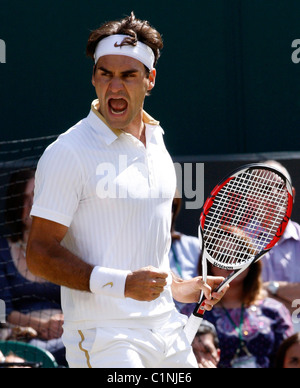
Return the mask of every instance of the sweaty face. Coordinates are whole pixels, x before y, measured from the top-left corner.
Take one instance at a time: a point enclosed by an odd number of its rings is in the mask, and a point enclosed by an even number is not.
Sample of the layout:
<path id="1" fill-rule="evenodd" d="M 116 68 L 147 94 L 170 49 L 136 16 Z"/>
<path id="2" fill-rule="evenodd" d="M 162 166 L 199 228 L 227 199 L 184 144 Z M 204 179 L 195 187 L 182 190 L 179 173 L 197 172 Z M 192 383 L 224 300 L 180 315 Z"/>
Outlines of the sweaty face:
<path id="1" fill-rule="evenodd" d="M 95 87 L 96 93 L 100 103 L 100 112 L 104 117 L 109 125 L 113 128 L 120 129 L 130 132 L 132 128 L 141 125 L 144 102 L 145 97 L 148 91 L 153 89 L 155 82 L 155 70 L 152 71 L 148 77 L 144 65 L 140 62 L 130 57 L 115 55 L 109 55 L 100 58 L 97 62 L 93 77 L 92 82 Z"/>

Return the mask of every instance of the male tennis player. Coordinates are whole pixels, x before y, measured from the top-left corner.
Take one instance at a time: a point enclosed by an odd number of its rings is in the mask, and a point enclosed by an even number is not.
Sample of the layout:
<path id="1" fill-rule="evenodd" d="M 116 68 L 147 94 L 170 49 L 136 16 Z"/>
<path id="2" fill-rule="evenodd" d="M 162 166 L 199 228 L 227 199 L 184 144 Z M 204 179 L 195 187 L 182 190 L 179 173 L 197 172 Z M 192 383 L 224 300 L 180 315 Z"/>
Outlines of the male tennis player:
<path id="1" fill-rule="evenodd" d="M 32 210 L 33 222 L 27 253 L 28 266 L 32 272 L 62 286 L 62 302 L 65 319 L 63 339 L 67 350 L 67 357 L 70 367 L 197 367 L 197 363 L 183 331 L 186 319 L 175 311 L 172 296 L 180 302 L 196 302 L 202 289 L 206 294 L 208 311 L 223 295 L 210 291 L 224 279 L 211 277 L 206 285 L 200 278 L 185 281 L 171 277 L 168 259 L 170 244 L 171 207 L 176 185 L 176 178 L 172 161 L 164 146 L 163 131 L 158 122 L 143 111 L 145 96 L 154 88 L 156 77 L 155 66 L 163 46 L 160 34 L 146 22 L 138 20 L 133 14 L 124 20 L 107 23 L 90 34 L 86 52 L 95 62 L 92 80 L 98 99 L 93 102 L 89 115 L 64 134 L 46 150 L 39 163 L 37 171 L 34 205 Z"/>

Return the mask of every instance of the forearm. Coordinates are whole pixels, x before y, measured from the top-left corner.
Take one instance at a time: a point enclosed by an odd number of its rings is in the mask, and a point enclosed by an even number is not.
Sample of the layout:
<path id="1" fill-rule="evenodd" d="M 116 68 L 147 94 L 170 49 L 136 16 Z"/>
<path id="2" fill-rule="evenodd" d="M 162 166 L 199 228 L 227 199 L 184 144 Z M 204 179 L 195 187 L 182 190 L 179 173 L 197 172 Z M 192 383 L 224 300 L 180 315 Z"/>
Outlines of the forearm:
<path id="1" fill-rule="evenodd" d="M 221 277 L 214 277 L 208 276 L 207 282 L 203 282 L 202 277 L 197 277 L 192 279 L 182 280 L 172 273 L 173 280 L 172 285 L 172 294 L 174 299 L 179 302 L 184 303 L 198 303 L 199 301 L 201 292 L 203 291 L 205 298 L 206 307 L 209 311 L 218 301 L 220 301 L 226 292 L 228 290 L 229 286 L 220 293 L 211 291 L 215 289 L 225 280 Z"/>
<path id="2" fill-rule="evenodd" d="M 269 296 L 285 305 L 287 309 L 291 312 L 293 312 L 293 308 L 292 305 L 295 300 L 300 299 L 300 283 L 278 282 L 279 286 L 278 290 L 276 295 L 271 294 L 268 290 L 269 283 L 264 283 L 264 285 L 265 289 L 269 292 Z"/>
<path id="3" fill-rule="evenodd" d="M 184 303 L 195 303 L 199 301 L 200 291 L 205 288 L 207 295 L 211 290 L 207 288 L 204 282 L 203 282 L 201 277 L 196 278 L 187 280 L 184 280 L 175 275 L 172 271 L 172 279 L 173 279 L 171 288 L 173 297 L 177 302 Z"/>
<path id="4" fill-rule="evenodd" d="M 73 289 L 90 292 L 90 279 L 91 273 L 94 267 L 90 264 L 86 263 L 68 250 L 60 245 L 60 243 L 54 243 L 49 246 L 44 246 L 44 244 L 34 241 L 29 241 L 27 252 L 27 264 L 30 271 L 35 275 L 41 277 L 50 282 Z"/>
<path id="5" fill-rule="evenodd" d="M 17 311 L 12 311 L 7 318 L 8 323 L 9 323 L 16 326 L 26 327 L 30 327 L 34 329 L 38 332 L 40 327 L 40 320 L 37 318 L 33 317 L 29 315 L 23 314 Z"/>
<path id="6" fill-rule="evenodd" d="M 280 282 L 278 282 L 279 286 L 276 296 L 277 297 L 289 303 L 293 302 L 295 299 L 299 299 L 300 297 L 300 283 Z M 269 282 L 263 284 L 266 290 L 268 290 Z"/>
<path id="7" fill-rule="evenodd" d="M 279 282 L 279 284 L 278 297 L 288 302 L 292 303 L 295 299 L 299 299 L 300 297 L 300 283 L 293 283 L 283 282 Z"/>

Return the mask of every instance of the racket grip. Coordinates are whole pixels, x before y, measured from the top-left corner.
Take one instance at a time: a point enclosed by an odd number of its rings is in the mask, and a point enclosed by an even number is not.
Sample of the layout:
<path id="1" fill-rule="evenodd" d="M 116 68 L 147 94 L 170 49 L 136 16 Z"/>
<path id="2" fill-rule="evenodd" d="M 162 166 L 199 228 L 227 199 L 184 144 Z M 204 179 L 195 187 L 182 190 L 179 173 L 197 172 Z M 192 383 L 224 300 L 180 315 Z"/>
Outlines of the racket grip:
<path id="1" fill-rule="evenodd" d="M 199 328 L 204 318 L 196 317 L 193 313 L 189 318 L 185 327 L 184 326 L 184 331 L 190 344 L 192 344 L 192 343 Z"/>

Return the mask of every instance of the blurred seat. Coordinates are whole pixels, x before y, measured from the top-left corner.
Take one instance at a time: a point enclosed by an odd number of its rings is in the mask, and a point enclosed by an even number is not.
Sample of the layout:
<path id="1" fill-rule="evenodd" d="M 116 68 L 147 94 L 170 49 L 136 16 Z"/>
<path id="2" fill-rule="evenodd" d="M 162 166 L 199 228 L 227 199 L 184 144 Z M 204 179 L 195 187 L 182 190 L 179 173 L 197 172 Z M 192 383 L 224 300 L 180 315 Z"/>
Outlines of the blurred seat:
<path id="1" fill-rule="evenodd" d="M 58 366 L 56 362 L 54 357 L 49 352 L 26 343 L 13 341 L 0 341 L 0 351 L 6 356 L 12 353 L 28 362 L 35 364 L 42 368 L 57 368 Z"/>

